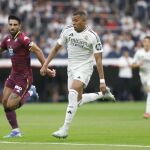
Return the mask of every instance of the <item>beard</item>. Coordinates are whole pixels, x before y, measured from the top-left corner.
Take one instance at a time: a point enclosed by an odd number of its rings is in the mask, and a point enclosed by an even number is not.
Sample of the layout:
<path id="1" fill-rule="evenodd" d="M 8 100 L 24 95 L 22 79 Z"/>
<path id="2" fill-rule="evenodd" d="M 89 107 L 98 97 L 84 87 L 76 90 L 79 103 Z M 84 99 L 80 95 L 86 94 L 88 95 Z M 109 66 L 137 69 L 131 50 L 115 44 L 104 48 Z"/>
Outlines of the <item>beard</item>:
<path id="1" fill-rule="evenodd" d="M 15 36 L 19 30 L 17 30 L 11 29 L 13 30 L 9 30 L 9 33 L 13 36 Z"/>

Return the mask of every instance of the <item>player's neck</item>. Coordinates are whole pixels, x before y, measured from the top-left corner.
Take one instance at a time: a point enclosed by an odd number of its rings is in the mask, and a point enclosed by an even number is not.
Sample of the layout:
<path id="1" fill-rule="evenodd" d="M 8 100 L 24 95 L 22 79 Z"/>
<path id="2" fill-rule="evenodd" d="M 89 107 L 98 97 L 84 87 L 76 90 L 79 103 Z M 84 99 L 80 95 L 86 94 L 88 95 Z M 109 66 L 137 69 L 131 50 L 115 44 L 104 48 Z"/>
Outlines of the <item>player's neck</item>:
<path id="1" fill-rule="evenodd" d="M 84 28 L 81 28 L 81 30 L 75 31 L 79 33 L 84 31 L 86 28 L 86 26 L 82 27 Z"/>
<path id="2" fill-rule="evenodd" d="M 13 34 L 11 34 L 12 38 L 15 39 L 18 35 L 20 32 L 19 30 L 17 33 Z"/>

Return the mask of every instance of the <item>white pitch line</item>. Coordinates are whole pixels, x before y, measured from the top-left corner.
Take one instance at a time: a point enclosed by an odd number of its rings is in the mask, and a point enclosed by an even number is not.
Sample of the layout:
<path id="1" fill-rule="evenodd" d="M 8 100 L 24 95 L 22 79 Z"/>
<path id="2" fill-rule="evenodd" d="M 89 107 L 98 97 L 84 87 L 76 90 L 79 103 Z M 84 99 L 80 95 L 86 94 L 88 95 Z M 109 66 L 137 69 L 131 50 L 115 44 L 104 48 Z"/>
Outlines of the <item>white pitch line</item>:
<path id="1" fill-rule="evenodd" d="M 122 144 L 124 145 L 118 144 L 90 144 L 82 143 L 84 144 L 80 143 L 54 143 L 42 142 L 44 143 L 40 142 L 14 142 L 4 141 L 0 141 L 0 144 L 22 144 L 23 145 L 27 144 L 30 145 L 28 144 L 33 145 L 38 145 L 36 144 L 43 145 L 66 145 L 81 146 L 102 146 L 113 147 L 111 146 L 116 147 L 126 147 L 141 148 L 150 148 L 150 144 L 149 146 L 139 145 L 128 145 Z"/>

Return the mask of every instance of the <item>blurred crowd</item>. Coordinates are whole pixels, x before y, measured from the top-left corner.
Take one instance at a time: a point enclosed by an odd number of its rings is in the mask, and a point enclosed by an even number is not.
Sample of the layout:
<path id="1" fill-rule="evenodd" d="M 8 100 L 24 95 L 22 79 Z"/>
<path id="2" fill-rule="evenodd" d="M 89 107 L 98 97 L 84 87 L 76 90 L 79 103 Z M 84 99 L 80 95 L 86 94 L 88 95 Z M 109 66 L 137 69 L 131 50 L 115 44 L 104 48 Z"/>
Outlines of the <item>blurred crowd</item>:
<path id="1" fill-rule="evenodd" d="M 61 31 L 67 24 L 71 24 L 72 20 L 71 19 L 73 11 L 80 9 L 82 10 L 86 10 L 88 14 L 88 25 L 92 28 L 97 32 L 101 39 L 104 49 L 103 58 L 119 58 L 123 55 L 125 51 L 128 51 L 129 56 L 132 57 L 136 51 L 142 48 L 142 44 L 141 41 L 145 35 L 150 35 L 150 0 L 0 0 L 0 42 L 8 31 L 7 30 L 8 17 L 11 13 L 20 17 L 22 21 L 23 29 L 38 45 L 43 51 L 46 57 L 53 46 L 54 46 Z M 58 101 L 62 101 L 67 99 L 67 82 L 64 74 L 62 75 L 64 68 L 60 68 L 56 71 L 61 71 L 57 75 L 58 77 L 53 80 L 41 79 L 45 81 L 43 81 L 38 85 L 39 89 L 44 87 L 42 91 L 39 90 L 41 99 L 55 102 Z M 117 89 L 119 92 L 118 100 L 121 96 L 127 95 L 125 99 L 137 99 L 132 96 L 128 96 L 130 94 L 127 90 L 127 94 L 121 90 Z M 57 58 L 67 58 L 67 53 L 65 49 L 63 49 L 58 52 Z M 0 56 L 0 58 L 5 58 L 10 57 L 6 52 Z M 36 57 L 32 54 L 31 54 L 32 58 Z M 37 80 L 36 84 L 38 84 L 40 80 Z M 139 86 L 135 85 L 132 89 Z M 40 87 L 43 82 L 44 86 Z M 122 86 L 121 82 L 120 84 L 121 88 Z M 135 91 L 134 93 L 140 93 Z"/>
<path id="2" fill-rule="evenodd" d="M 21 17 L 23 24 L 23 28 L 32 39 L 41 47 L 43 51 L 46 56 L 55 43 L 61 31 L 66 24 L 71 24 L 71 16 L 73 11 L 79 9 L 86 10 L 88 13 L 88 20 L 89 24 L 99 35 L 102 41 L 104 49 L 103 58 L 119 58 L 123 51 L 127 49 L 132 57 L 136 50 L 141 48 L 141 43 L 140 41 L 145 35 L 150 34 L 150 0 L 43 0 L 0 0 L 0 40 L 2 39 L 7 31 L 7 20 L 9 14 L 14 14 Z M 67 58 L 67 53 L 65 49 L 62 49 L 59 53 L 57 57 L 60 58 Z M 0 57 L 8 57 L 7 53 Z M 34 58 L 34 54 L 32 57 Z"/>

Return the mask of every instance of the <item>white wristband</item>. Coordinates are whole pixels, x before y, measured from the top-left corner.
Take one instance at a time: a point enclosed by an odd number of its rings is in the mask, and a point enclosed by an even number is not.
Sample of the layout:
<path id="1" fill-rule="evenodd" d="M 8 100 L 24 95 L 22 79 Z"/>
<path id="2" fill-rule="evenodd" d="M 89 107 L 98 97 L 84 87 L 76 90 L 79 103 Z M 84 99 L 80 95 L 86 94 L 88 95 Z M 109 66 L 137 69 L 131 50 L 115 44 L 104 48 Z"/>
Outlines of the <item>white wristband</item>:
<path id="1" fill-rule="evenodd" d="M 105 83 L 105 79 L 100 79 L 100 83 Z"/>

